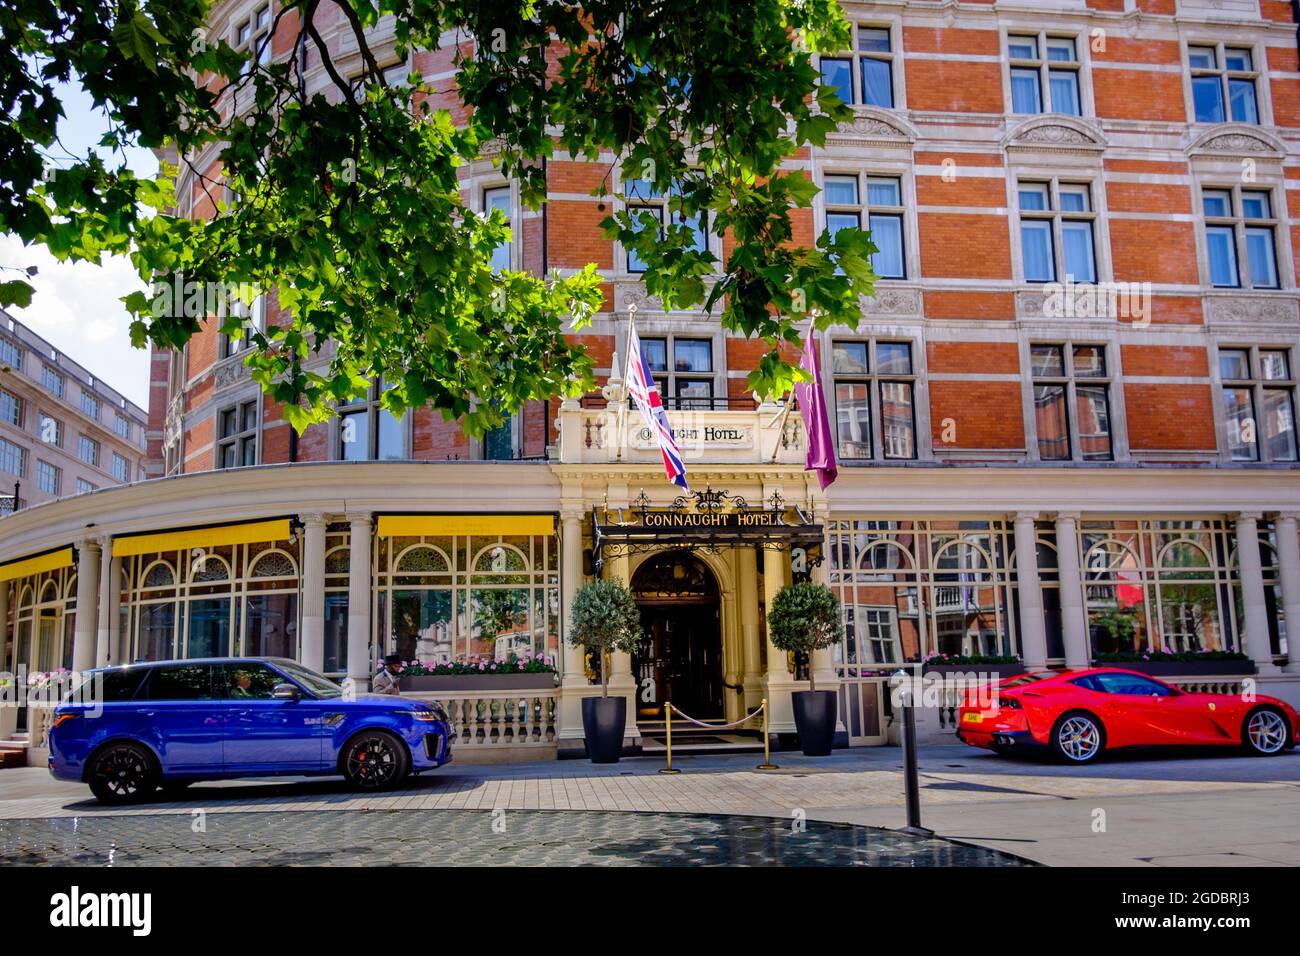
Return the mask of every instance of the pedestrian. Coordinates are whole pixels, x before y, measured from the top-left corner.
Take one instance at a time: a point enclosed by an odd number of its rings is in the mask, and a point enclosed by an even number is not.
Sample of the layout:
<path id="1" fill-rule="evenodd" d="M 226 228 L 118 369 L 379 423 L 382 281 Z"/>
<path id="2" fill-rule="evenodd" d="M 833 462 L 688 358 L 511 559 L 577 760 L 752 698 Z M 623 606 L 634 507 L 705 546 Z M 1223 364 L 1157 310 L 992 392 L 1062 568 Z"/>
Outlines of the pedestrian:
<path id="1" fill-rule="evenodd" d="M 403 663 L 401 657 L 395 654 L 391 654 L 384 657 L 382 665 L 372 682 L 372 692 L 380 694 L 393 695 L 400 695 L 397 676 Z"/>

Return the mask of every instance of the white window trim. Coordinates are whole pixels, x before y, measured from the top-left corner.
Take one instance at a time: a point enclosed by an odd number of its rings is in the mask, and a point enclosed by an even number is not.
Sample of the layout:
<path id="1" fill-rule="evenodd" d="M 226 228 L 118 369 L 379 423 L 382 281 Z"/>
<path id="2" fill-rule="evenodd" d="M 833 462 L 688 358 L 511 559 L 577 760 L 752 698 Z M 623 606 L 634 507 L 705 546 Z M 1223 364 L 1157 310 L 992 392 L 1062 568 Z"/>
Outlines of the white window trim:
<path id="1" fill-rule="evenodd" d="M 834 53 L 827 53 L 818 57 L 817 67 L 819 78 L 821 58 L 836 60 L 850 59 L 851 78 L 855 101 L 845 104 L 856 110 L 875 109 L 890 111 L 907 110 L 905 54 L 901 19 L 896 17 L 868 17 L 850 19 L 850 41 L 848 49 Z M 889 108 L 863 102 L 859 60 L 863 57 L 880 60 L 881 54 L 874 55 L 858 50 L 858 35 L 860 29 L 888 30 L 890 39 L 891 77 L 894 103 Z"/>
<path id="2" fill-rule="evenodd" d="M 1033 117 L 1062 116 L 1077 120 L 1096 122 L 1096 111 L 1091 80 L 1092 71 L 1090 37 L 1088 33 L 1066 27 L 1048 29 L 1027 25 L 1019 27 L 1013 25 L 999 27 L 1000 48 L 999 53 L 1004 115 L 1021 122 Z M 1044 64 L 1040 74 L 1040 103 L 1044 108 L 1040 113 L 1022 114 L 1013 112 L 1011 81 L 1012 60 L 1009 54 L 1009 37 L 1035 35 L 1038 39 L 1040 56 Z M 1047 64 L 1045 43 L 1049 39 L 1069 39 L 1074 42 L 1078 68 L 1079 115 L 1057 113 L 1047 108 L 1050 104 L 1050 89 L 1045 85 Z"/>
<path id="3" fill-rule="evenodd" d="M 1241 467 L 1257 467 L 1271 463 L 1265 448 L 1262 428 L 1259 421 L 1261 395 L 1265 383 L 1258 376 L 1258 352 L 1263 351 L 1286 351 L 1291 378 L 1274 383 L 1283 388 L 1288 382 L 1297 383 L 1296 361 L 1300 356 L 1300 347 L 1286 343 L 1277 337 L 1260 336 L 1249 339 L 1232 338 L 1214 342 L 1210 350 L 1211 374 L 1216 437 L 1219 450 L 1219 460 L 1223 463 Z M 1224 387 L 1251 388 L 1259 458 L 1252 461 L 1233 459 L 1228 438 L 1226 407 L 1224 400 Z M 1220 352 L 1245 349 L 1249 354 L 1251 379 L 1226 381 L 1221 377 Z M 1293 415 L 1300 416 L 1300 386 L 1291 384 Z M 1277 464 L 1294 466 L 1298 462 L 1283 460 Z"/>
<path id="4" fill-rule="evenodd" d="M 1076 338 L 1067 332 L 1054 333 L 1047 330 L 1035 330 L 1034 334 L 1019 336 L 1023 418 L 1027 462 L 1049 466 L 1088 467 L 1105 467 L 1130 460 L 1126 410 L 1124 404 L 1124 377 L 1118 336 L 1080 335 Z M 1034 398 L 1034 378 L 1031 348 L 1037 345 L 1062 346 L 1072 362 L 1072 351 L 1075 346 L 1096 346 L 1104 348 L 1107 376 L 1094 381 L 1106 384 L 1110 419 L 1111 458 L 1104 460 L 1084 460 L 1080 453 L 1074 406 L 1068 406 L 1071 449 L 1071 459 L 1042 459 L 1039 453 Z M 1071 399 L 1071 389 L 1067 396 L 1067 405 Z"/>
<path id="5" fill-rule="evenodd" d="M 1225 41 L 1221 32 L 1211 33 L 1198 32 L 1185 35 L 1180 39 L 1181 71 L 1187 124 L 1201 130 L 1221 125 L 1238 125 L 1256 129 L 1274 126 L 1271 102 L 1269 76 L 1265 44 L 1247 39 Z M 1225 99 L 1225 118 L 1222 124 L 1203 122 L 1196 119 L 1192 85 L 1192 68 L 1190 62 L 1190 48 L 1203 46 L 1216 47 L 1221 64 L 1225 62 L 1222 58 L 1225 47 L 1250 51 L 1256 75 L 1256 106 L 1259 118 L 1258 125 L 1231 120 L 1230 103 Z M 1219 72 L 1226 72 L 1226 68 L 1221 67 Z"/>
<path id="6" fill-rule="evenodd" d="M 1272 294 L 1295 288 L 1289 242 L 1291 222 L 1281 213 L 1286 210 L 1286 190 L 1284 185 L 1261 181 L 1246 184 L 1223 177 L 1207 176 L 1197 180 L 1194 197 L 1201 284 L 1211 293 Z M 1215 225 L 1226 225 L 1229 218 L 1233 221 L 1238 285 L 1232 286 L 1213 286 L 1208 237 L 1209 220 L 1205 214 L 1204 198 L 1207 191 L 1225 191 L 1230 193 L 1231 208 L 1229 217 L 1215 217 Z M 1246 223 L 1258 223 L 1273 228 L 1274 267 L 1278 280 L 1277 287 L 1256 287 L 1251 284 L 1245 242 Z M 1265 220 L 1246 220 L 1242 214 L 1241 197 L 1242 192 L 1267 193 L 1272 218 Z"/>

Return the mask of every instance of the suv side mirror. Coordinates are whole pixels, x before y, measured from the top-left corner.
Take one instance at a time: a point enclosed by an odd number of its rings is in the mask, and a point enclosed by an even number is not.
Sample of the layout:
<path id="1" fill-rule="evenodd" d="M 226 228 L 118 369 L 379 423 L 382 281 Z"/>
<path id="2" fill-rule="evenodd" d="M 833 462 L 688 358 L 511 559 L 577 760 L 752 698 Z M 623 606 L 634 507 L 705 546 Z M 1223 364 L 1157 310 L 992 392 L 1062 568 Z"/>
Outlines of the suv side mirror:
<path id="1" fill-rule="evenodd" d="M 300 692 L 297 686 L 291 683 L 286 682 L 277 684 L 274 686 L 272 695 L 274 699 L 279 700 L 296 701 L 300 699 Z"/>

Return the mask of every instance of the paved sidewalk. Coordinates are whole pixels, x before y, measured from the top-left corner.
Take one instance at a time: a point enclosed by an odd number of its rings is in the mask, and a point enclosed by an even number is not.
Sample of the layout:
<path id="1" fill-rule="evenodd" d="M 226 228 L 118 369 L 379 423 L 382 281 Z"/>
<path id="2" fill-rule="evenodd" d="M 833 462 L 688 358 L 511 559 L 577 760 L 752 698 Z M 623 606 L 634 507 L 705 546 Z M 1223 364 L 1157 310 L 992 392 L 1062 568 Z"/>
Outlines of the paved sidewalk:
<path id="1" fill-rule="evenodd" d="M 1294 829 L 1300 806 L 1300 753 L 1271 758 L 1222 755 L 1203 757 L 1114 757 L 1087 769 L 1005 759 L 957 745 L 923 749 L 921 764 L 923 822 L 945 836 L 1009 852 L 1044 863 L 1070 865 L 1300 865 L 1300 836 Z M 802 811 L 810 819 L 899 828 L 904 822 L 900 749 L 866 747 L 815 760 L 788 753 L 773 755 L 781 770 L 757 772 L 753 755 L 679 757 L 680 776 L 658 775 L 662 761 L 643 757 L 600 768 L 583 761 L 469 767 L 453 764 L 390 794 L 357 795 L 335 780 L 239 781 L 194 785 L 180 802 L 162 799 L 134 808 L 103 808 L 82 785 L 53 781 L 43 769 L 0 770 L 0 819 L 176 814 L 326 810 L 581 810 L 742 814 L 790 818 Z"/>

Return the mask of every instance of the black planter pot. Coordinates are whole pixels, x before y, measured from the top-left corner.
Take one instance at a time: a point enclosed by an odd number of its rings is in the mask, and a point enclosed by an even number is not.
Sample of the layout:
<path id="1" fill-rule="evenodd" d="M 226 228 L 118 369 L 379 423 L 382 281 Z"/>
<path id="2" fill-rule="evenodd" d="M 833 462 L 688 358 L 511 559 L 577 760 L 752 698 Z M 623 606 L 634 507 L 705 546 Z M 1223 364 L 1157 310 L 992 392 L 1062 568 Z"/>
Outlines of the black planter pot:
<path id="1" fill-rule="evenodd" d="M 825 756 L 831 753 L 835 730 L 837 707 L 837 694 L 832 691 L 797 691 L 792 694 L 793 710 L 800 746 L 805 756 Z"/>
<path id="2" fill-rule="evenodd" d="M 626 722 L 626 698 L 622 696 L 612 697 L 587 697 L 582 700 L 582 712 L 585 741 L 588 756 L 593 763 L 616 763 L 620 759 Z"/>

